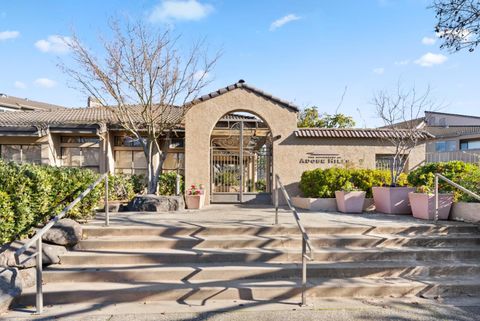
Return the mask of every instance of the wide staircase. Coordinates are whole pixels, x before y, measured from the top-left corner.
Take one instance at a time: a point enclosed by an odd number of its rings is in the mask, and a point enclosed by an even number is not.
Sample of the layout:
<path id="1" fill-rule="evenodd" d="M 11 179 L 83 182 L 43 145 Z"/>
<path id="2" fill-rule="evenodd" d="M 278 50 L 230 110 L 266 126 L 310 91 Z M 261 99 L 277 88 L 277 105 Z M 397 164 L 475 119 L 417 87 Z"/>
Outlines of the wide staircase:
<path id="1" fill-rule="evenodd" d="M 95 303 L 165 301 L 187 303 L 191 300 L 208 304 L 209 300 L 299 301 L 301 293 L 301 238 L 297 227 L 293 225 L 264 226 L 246 224 L 242 226 L 212 226 L 202 225 L 187 227 L 164 226 L 87 226 L 84 230 L 84 240 L 61 258 L 61 264 L 44 269 L 44 300 L 47 305 L 87 302 Z M 313 259 L 308 266 L 307 297 L 394 297 L 417 296 L 428 298 L 455 296 L 471 296 L 480 294 L 480 235 L 477 226 L 463 224 L 439 225 L 434 224 L 402 226 L 381 224 L 377 226 L 355 225 L 349 226 L 307 227 L 313 248 Z M 35 305 L 35 288 L 25 290 L 19 304 Z"/>

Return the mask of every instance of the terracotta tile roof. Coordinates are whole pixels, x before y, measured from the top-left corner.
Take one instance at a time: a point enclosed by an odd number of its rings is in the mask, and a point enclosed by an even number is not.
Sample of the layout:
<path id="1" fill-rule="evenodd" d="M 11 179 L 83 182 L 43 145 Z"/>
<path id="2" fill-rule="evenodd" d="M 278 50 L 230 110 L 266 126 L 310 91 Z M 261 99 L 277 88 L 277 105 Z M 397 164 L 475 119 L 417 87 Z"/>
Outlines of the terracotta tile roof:
<path id="1" fill-rule="evenodd" d="M 299 109 L 297 106 L 290 102 L 274 96 L 259 89 L 255 87 L 248 85 L 245 81 L 241 79 L 236 83 L 232 85 L 226 87 L 202 96 L 186 104 L 187 107 L 203 102 L 221 95 L 233 90 L 240 88 L 246 89 L 283 106 L 293 110 L 298 113 Z"/>
<path id="2" fill-rule="evenodd" d="M 38 127 L 56 125 L 80 125 L 103 124 L 112 124 L 114 125 L 119 123 L 115 114 L 109 109 L 102 107 L 92 107 L 88 108 L 66 108 L 54 111 L 31 111 L 19 113 L 20 112 L 8 112 L 0 113 L 0 126 L 7 127 L 30 126 L 34 126 Z M 182 110 L 178 107 L 170 107 L 171 111 L 167 116 L 168 121 L 173 122 L 177 121 L 182 115 Z M 132 112 L 134 119 L 141 123 L 141 117 L 139 113 Z"/>
<path id="3" fill-rule="evenodd" d="M 36 101 L 18 97 L 10 96 L 4 94 L 0 94 L 0 107 L 4 107 L 15 110 L 35 111 L 36 110 L 41 111 L 58 110 L 66 108 L 64 107 L 52 104 L 41 102 Z"/>
<path id="4" fill-rule="evenodd" d="M 295 131 L 295 136 L 301 138 L 378 138 L 385 139 L 399 137 L 398 135 L 406 135 L 409 131 L 400 129 L 396 130 L 389 129 L 385 128 L 384 129 L 376 128 L 371 129 L 355 128 L 347 128 L 343 129 L 333 128 L 301 128 Z M 419 139 L 424 139 L 433 138 L 433 136 L 427 132 L 423 131 L 418 131 L 417 134 Z"/>

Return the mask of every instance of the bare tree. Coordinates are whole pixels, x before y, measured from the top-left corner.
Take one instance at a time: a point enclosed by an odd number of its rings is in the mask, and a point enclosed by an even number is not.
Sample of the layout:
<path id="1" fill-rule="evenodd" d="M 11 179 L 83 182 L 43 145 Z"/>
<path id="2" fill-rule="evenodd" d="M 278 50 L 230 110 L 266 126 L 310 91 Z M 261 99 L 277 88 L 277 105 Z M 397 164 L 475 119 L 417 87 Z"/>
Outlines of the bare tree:
<path id="1" fill-rule="evenodd" d="M 409 90 L 404 90 L 399 83 L 395 92 L 380 91 L 374 95 L 373 104 L 375 106 L 377 116 L 384 122 L 385 128 L 392 132 L 390 135 L 385 135 L 384 139 L 390 143 L 394 148 L 390 165 L 390 170 L 392 186 L 396 186 L 399 176 L 404 170 L 412 150 L 427 136 L 426 132 L 421 128 L 419 120 L 425 111 L 432 110 L 434 105 L 429 98 L 430 88 L 420 95 L 414 87 Z"/>
<path id="2" fill-rule="evenodd" d="M 459 51 L 463 49 L 467 49 L 472 53 L 480 42 L 480 2 L 477 0 L 435 0 L 431 7 L 435 10 L 437 21 L 435 30 L 439 36 L 443 41 L 442 48 L 447 48 L 455 51 Z"/>
<path id="3" fill-rule="evenodd" d="M 186 103 L 197 98 L 201 90 L 211 82 L 209 74 L 219 58 L 220 52 L 209 58 L 205 41 L 195 42 L 189 50 L 180 50 L 178 43 L 179 37 L 173 37 L 170 31 L 159 31 L 140 22 L 120 24 L 119 20 L 114 20 L 110 25 L 113 34 L 112 39 L 102 41 L 105 56 L 100 59 L 85 46 L 75 34 L 68 43 L 75 65 L 67 66 L 64 62 L 60 66 L 79 86 L 85 92 L 98 101 L 101 106 L 114 115 L 118 123 L 128 132 L 141 143 L 147 162 L 148 193 L 156 193 L 163 163 L 172 133 L 181 124 L 190 104 Z"/>

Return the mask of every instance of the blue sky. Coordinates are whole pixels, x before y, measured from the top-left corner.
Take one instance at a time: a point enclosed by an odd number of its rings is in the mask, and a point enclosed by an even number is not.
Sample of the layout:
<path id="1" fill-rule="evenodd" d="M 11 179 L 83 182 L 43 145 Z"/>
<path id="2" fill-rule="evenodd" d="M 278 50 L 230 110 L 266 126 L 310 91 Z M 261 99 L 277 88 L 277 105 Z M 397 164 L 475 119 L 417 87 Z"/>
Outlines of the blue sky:
<path id="1" fill-rule="evenodd" d="M 431 97 L 447 112 L 480 115 L 480 91 L 478 87 L 480 52 L 462 52 L 453 54 L 439 48 L 440 43 L 433 32 L 434 14 L 427 7 L 431 1 L 415 0 L 300 0 L 176 0 L 122 0 L 118 1 L 70 0 L 16 1 L 0 0 L 0 91 L 7 94 L 69 106 L 86 106 L 86 96 L 69 87 L 69 80 L 56 66 L 60 58 L 68 62 L 68 53 L 58 40 L 74 31 L 95 51 L 99 49 L 99 36 L 108 37 L 107 20 L 114 15 L 127 15 L 135 19 L 144 19 L 154 28 L 169 26 L 182 35 L 185 44 L 205 36 L 212 48 L 223 49 L 223 56 L 212 75 L 214 79 L 210 89 L 214 90 L 242 79 L 253 85 L 302 107 L 316 105 L 323 112 L 334 112 L 346 86 L 347 92 L 340 111 L 353 116 L 360 127 L 379 125 L 370 102 L 375 91 L 395 87 L 400 79 L 405 88 L 415 85 L 420 91 L 431 85 Z"/>

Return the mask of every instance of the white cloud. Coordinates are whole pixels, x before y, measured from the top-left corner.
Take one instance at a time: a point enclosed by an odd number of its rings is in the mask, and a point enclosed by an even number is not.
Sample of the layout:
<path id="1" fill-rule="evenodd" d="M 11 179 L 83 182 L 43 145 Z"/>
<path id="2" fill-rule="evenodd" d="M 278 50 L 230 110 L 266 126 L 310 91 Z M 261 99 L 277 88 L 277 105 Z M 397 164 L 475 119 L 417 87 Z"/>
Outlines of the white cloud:
<path id="1" fill-rule="evenodd" d="M 278 19 L 271 23 L 270 27 L 270 31 L 273 31 L 283 26 L 288 23 L 292 22 L 293 21 L 299 20 L 302 18 L 294 14 L 289 14 L 285 16 Z"/>
<path id="2" fill-rule="evenodd" d="M 34 84 L 40 87 L 47 88 L 52 88 L 56 86 L 56 82 L 50 79 L 46 78 L 39 78 L 34 81 Z"/>
<path id="3" fill-rule="evenodd" d="M 150 14 L 148 18 L 150 22 L 170 22 L 174 20 L 191 20 L 196 21 L 206 17 L 214 10 L 213 6 L 209 4 L 203 4 L 196 0 L 163 0 L 159 5 L 155 6 L 153 10 Z"/>
<path id="4" fill-rule="evenodd" d="M 203 70 L 198 70 L 193 76 L 194 80 L 199 80 L 203 77 L 204 80 L 206 80 L 210 78 L 210 73 L 206 72 Z"/>
<path id="5" fill-rule="evenodd" d="M 383 75 L 385 71 L 385 69 L 381 67 L 377 68 L 375 68 L 374 67 L 373 72 L 378 75 Z"/>
<path id="6" fill-rule="evenodd" d="M 434 45 L 436 43 L 436 39 L 431 37 L 423 37 L 422 40 L 422 44 L 427 45 Z"/>
<path id="7" fill-rule="evenodd" d="M 27 88 L 26 84 L 20 81 L 15 81 L 14 83 L 14 87 L 18 89 L 25 89 Z"/>
<path id="8" fill-rule="evenodd" d="M 422 56 L 418 59 L 414 61 L 416 65 L 417 64 L 423 67 L 431 67 L 435 65 L 439 65 L 442 64 L 447 61 L 447 57 L 441 54 L 436 54 L 429 52 Z"/>
<path id="9" fill-rule="evenodd" d="M 44 39 L 39 40 L 35 43 L 35 47 L 41 51 L 44 52 L 49 52 L 59 54 L 63 54 L 68 52 L 69 50 L 68 43 L 72 40 L 68 37 L 57 35 L 50 35 L 46 40 Z"/>
<path id="10" fill-rule="evenodd" d="M 408 65 L 410 62 L 410 60 L 400 60 L 402 61 L 397 61 L 393 64 L 398 65 Z"/>
<path id="11" fill-rule="evenodd" d="M 17 38 L 20 34 L 20 32 L 18 31 L 10 31 L 6 30 L 8 31 L 1 31 L 0 34 L 0 41 Z"/>

